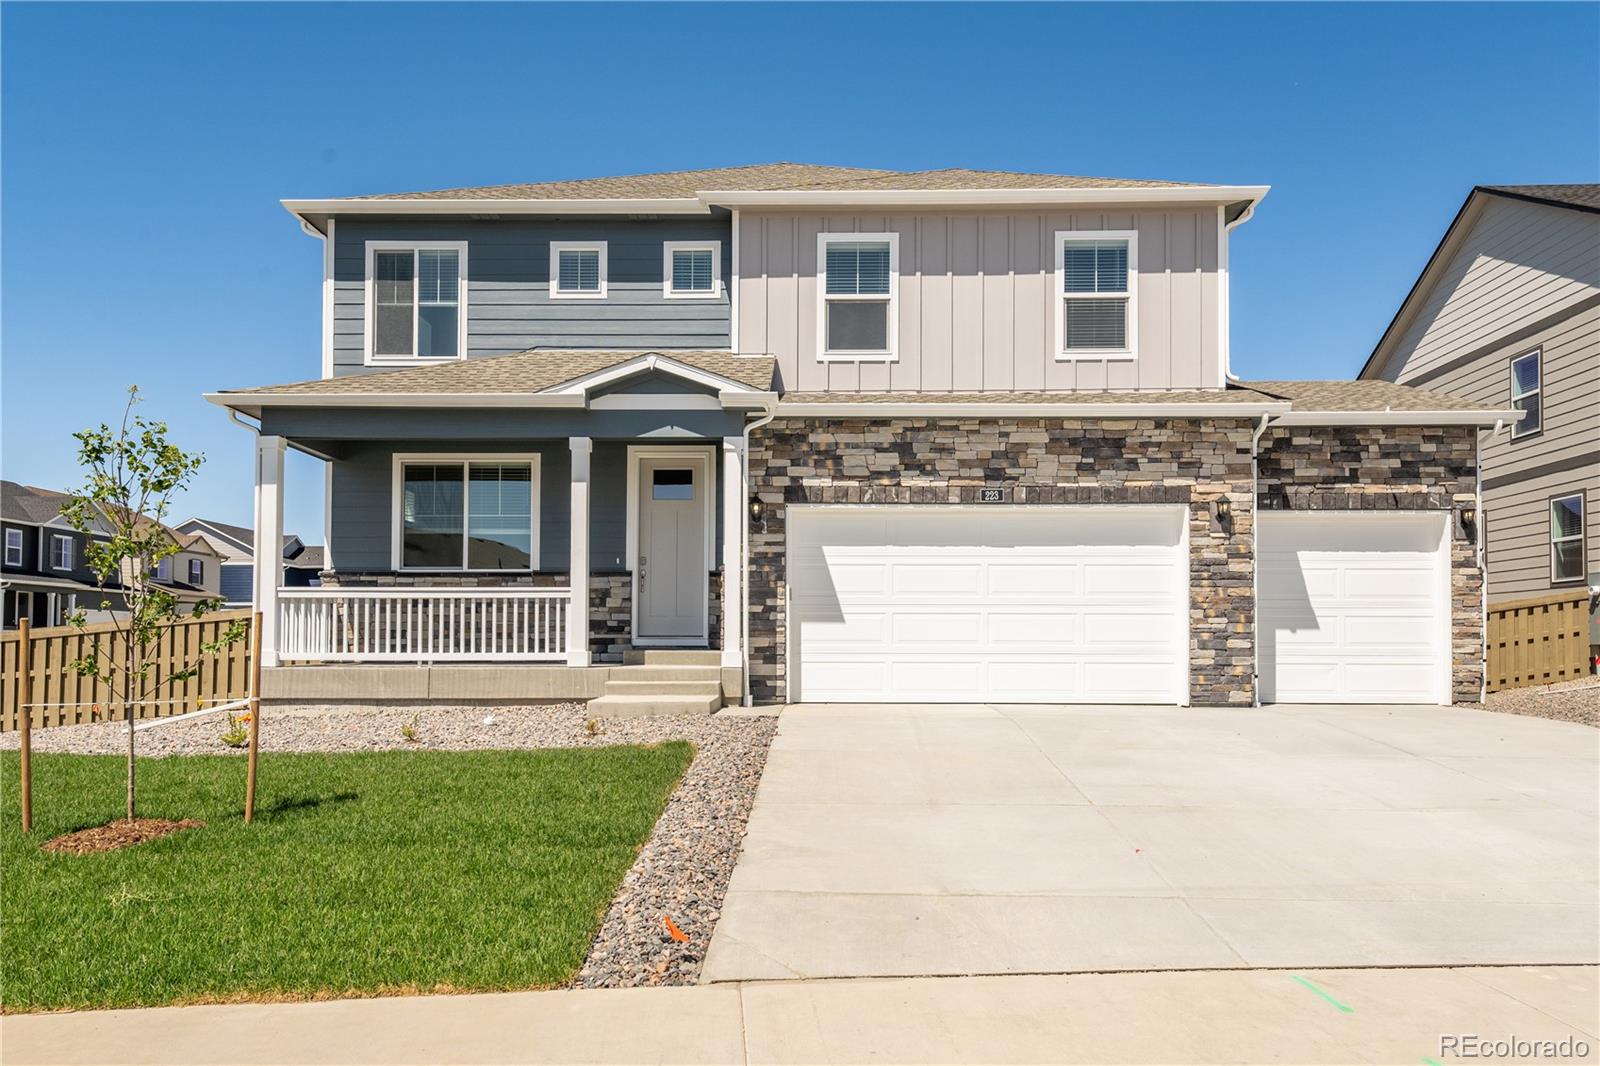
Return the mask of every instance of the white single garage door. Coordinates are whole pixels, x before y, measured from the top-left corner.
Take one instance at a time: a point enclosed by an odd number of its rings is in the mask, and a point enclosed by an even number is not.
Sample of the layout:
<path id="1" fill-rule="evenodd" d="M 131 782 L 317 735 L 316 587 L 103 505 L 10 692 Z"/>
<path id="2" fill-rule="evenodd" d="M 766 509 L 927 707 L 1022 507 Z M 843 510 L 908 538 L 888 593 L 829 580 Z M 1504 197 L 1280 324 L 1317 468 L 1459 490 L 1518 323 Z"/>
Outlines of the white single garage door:
<path id="1" fill-rule="evenodd" d="M 1449 703 L 1449 605 L 1447 516 L 1441 513 L 1314 512 L 1258 515 L 1258 571 L 1260 683 L 1263 702 L 1298 703 Z"/>
<path id="2" fill-rule="evenodd" d="M 792 506 L 788 509 L 789 651 L 793 700 L 817 702 L 1063 702 L 1182 703 L 1187 701 L 1187 577 L 1184 508 L 1175 506 L 1065 507 L 986 507 L 903 506 Z"/>

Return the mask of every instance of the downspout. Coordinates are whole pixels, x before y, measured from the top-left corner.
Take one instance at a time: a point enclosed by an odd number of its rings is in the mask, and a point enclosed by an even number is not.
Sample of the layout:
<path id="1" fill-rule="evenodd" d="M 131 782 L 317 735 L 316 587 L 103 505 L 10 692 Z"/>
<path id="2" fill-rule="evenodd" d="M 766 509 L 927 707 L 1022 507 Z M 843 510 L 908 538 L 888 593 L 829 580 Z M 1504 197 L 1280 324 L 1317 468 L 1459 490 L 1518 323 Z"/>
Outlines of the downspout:
<path id="1" fill-rule="evenodd" d="M 742 467 L 743 519 L 740 524 L 741 534 L 741 604 L 739 634 L 742 660 L 741 667 L 741 706 L 752 707 L 750 679 L 749 611 L 750 607 L 749 573 L 750 549 L 749 532 L 750 528 L 749 499 L 751 487 L 749 457 L 752 432 L 775 419 L 776 400 L 763 402 L 763 415 L 755 421 L 746 424 L 743 431 Z"/>
<path id="2" fill-rule="evenodd" d="M 1487 695 L 1487 653 L 1488 643 L 1487 620 L 1488 586 L 1487 559 L 1487 539 L 1483 526 L 1487 523 L 1483 506 L 1482 451 L 1482 432 L 1475 434 L 1475 507 L 1476 521 L 1474 525 L 1475 555 L 1480 574 L 1480 685 L 1479 704 L 1485 703 Z M 1498 435 L 1504 424 L 1504 420 L 1499 418 L 1490 432 L 1491 436 Z"/>
<path id="3" fill-rule="evenodd" d="M 1253 217 L 1258 201 L 1250 200 L 1242 213 L 1230 222 L 1223 222 L 1222 237 L 1218 251 L 1220 271 L 1222 279 L 1221 308 L 1221 327 L 1224 340 L 1223 357 L 1224 383 L 1239 384 L 1239 380 L 1233 375 L 1231 367 L 1231 273 L 1228 262 L 1228 249 L 1232 231 Z M 1225 212 L 1225 207 L 1219 209 Z"/>
<path id="4" fill-rule="evenodd" d="M 1252 691 L 1254 708 L 1261 706 L 1259 664 L 1260 627 L 1259 586 L 1259 502 L 1258 477 L 1259 441 L 1268 427 L 1271 416 L 1264 413 L 1253 434 L 1251 449 L 1251 518 L 1252 628 Z"/>

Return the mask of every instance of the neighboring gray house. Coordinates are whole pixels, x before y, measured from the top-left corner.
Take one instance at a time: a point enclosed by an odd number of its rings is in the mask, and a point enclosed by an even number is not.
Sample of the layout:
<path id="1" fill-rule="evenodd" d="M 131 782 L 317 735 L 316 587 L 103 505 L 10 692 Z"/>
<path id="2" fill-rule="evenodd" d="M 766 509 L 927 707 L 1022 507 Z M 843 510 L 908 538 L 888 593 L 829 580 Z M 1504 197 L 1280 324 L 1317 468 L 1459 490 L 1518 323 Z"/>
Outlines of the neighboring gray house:
<path id="1" fill-rule="evenodd" d="M 710 707 L 732 700 L 1168 703 L 1474 701 L 1483 690 L 1482 571 L 1468 513 L 1476 508 L 1477 434 L 1508 410 L 1385 382 L 1239 382 L 1229 373 L 1229 237 L 1266 196 L 1266 188 L 959 170 L 908 172 L 787 164 L 284 204 L 324 247 L 321 377 L 207 396 L 256 423 L 257 541 L 281 537 L 284 449 L 323 460 L 330 522 L 320 589 L 294 589 L 256 575 L 269 698 L 311 700 L 594 698 L 597 714 Z"/>
<path id="2" fill-rule="evenodd" d="M 1600 185 L 1480 186 L 1472 190 L 1359 376 L 1427 388 L 1495 406 L 1519 408 L 1518 417 L 1481 433 L 1481 469 L 1490 604 L 1586 586 L 1600 592 Z M 1600 644 L 1600 622 L 1597 618 L 1590 642 Z"/>
<path id="3" fill-rule="evenodd" d="M 249 528 L 207 519 L 191 518 L 173 527 L 182 533 L 202 537 L 220 556 L 220 594 L 228 607 L 250 606 L 252 600 L 254 561 L 254 532 Z M 293 534 L 284 537 L 283 551 L 284 565 L 282 584 L 286 587 L 313 587 L 318 585 L 323 555 L 320 547 L 309 547 Z"/>
<path id="4" fill-rule="evenodd" d="M 0 585 L 3 589 L 3 628 L 12 629 L 24 617 L 35 627 L 61 626 L 69 615 L 82 608 L 90 621 L 101 621 L 126 608 L 120 594 L 122 580 L 101 589 L 88 559 L 87 546 L 92 541 L 108 541 L 113 533 L 109 525 L 100 520 L 87 535 L 74 529 L 61 516 L 61 508 L 72 499 L 68 494 L 3 480 L 0 484 L 0 524 L 3 528 L 3 555 L 0 559 Z M 219 594 L 219 557 L 204 540 L 168 528 L 180 551 L 162 560 L 155 580 L 184 603 L 214 598 Z"/>

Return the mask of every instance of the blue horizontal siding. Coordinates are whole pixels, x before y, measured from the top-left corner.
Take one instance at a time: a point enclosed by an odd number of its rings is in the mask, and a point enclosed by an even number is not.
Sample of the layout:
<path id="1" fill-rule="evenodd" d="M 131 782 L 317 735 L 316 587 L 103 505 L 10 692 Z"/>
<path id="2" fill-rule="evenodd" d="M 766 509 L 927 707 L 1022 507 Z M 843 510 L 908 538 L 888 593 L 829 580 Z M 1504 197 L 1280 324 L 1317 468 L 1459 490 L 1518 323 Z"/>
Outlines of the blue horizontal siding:
<path id="1" fill-rule="evenodd" d="M 539 347 L 608 348 L 728 348 L 730 341 L 731 228 L 725 216 L 694 219 L 624 220 L 458 220 L 342 219 L 335 228 L 333 333 L 335 374 L 363 373 L 365 317 L 365 243 L 370 240 L 467 241 L 467 356 L 497 355 Z M 662 294 L 663 242 L 686 240 L 721 240 L 724 292 L 716 299 L 668 300 Z M 549 245 L 552 240 L 605 240 L 608 246 L 608 294 L 604 300 L 550 300 L 549 295 Z"/>

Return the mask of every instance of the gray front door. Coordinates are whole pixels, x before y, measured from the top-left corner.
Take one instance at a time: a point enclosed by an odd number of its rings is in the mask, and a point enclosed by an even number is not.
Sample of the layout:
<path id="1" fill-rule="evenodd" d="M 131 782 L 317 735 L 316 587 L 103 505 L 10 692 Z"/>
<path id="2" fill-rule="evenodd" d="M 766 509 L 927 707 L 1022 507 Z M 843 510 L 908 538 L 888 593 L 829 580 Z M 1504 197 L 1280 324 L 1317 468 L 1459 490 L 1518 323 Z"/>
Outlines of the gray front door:
<path id="1" fill-rule="evenodd" d="M 698 641 L 706 639 L 708 572 L 706 568 L 706 492 L 710 491 L 700 465 L 664 459 L 645 459 L 641 460 L 639 481 L 636 634 L 639 639 L 679 642 Z"/>

